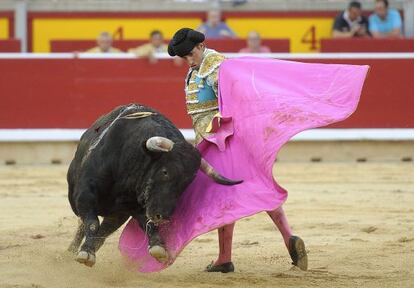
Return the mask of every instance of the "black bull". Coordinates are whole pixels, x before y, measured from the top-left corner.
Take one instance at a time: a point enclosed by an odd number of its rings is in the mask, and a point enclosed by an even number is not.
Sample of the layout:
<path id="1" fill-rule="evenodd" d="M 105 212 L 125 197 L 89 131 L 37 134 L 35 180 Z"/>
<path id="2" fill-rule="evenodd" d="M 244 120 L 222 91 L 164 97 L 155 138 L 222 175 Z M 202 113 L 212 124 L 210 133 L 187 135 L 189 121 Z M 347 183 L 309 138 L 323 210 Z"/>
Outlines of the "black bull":
<path id="1" fill-rule="evenodd" d="M 241 182 L 227 179 L 221 176 L 202 159 L 198 150 L 186 141 L 180 131 L 164 116 L 152 109 L 136 104 L 118 107 L 109 113 L 99 118 L 81 137 L 75 156 L 70 165 L 67 176 L 69 201 L 73 211 L 79 218 L 79 226 L 75 236 L 68 250 L 76 254 L 76 260 L 88 266 L 95 265 L 95 252 L 102 246 L 106 237 L 115 231 L 132 216 L 138 221 L 149 237 L 149 253 L 159 261 L 166 261 L 168 257 L 163 241 L 158 233 L 158 225 L 169 220 L 181 194 L 193 180 L 200 169 L 219 183 L 226 185 L 233 185 Z M 103 216 L 103 221 L 99 222 L 98 216 Z"/>

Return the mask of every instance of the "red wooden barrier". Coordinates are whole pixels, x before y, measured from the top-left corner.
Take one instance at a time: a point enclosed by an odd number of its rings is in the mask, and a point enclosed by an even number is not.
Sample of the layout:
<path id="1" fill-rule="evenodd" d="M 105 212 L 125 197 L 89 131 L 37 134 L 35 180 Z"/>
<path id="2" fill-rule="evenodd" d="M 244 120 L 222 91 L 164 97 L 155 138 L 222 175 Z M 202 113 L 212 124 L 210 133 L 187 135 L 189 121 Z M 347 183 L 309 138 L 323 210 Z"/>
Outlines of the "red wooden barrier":
<path id="1" fill-rule="evenodd" d="M 51 52 L 63 52 L 84 51 L 96 46 L 96 40 L 51 40 Z M 215 49 L 222 52 L 239 52 L 239 50 L 246 47 L 246 40 L 240 39 L 229 39 L 213 40 L 211 39 L 206 41 L 208 47 Z M 290 52 L 290 39 L 263 39 L 261 44 L 268 46 L 272 52 L 277 53 Z M 148 42 L 147 40 L 114 40 L 113 46 L 126 52 L 130 48 L 134 48 L 140 45 L 144 44 Z"/>
<path id="2" fill-rule="evenodd" d="M 21 47 L 20 40 L 14 39 L 9 39 L 7 40 L 0 40 L 0 53 L 13 52 L 19 52 L 21 51 Z"/>
<path id="3" fill-rule="evenodd" d="M 183 86 L 187 67 L 176 67 L 171 60 L 161 60 L 152 66 L 147 60 L 132 59 L 0 59 L 0 128 L 86 128 L 100 115 L 121 104 L 136 102 L 152 106 L 169 117 L 181 128 L 191 128 L 191 122 L 186 113 Z M 326 60 L 316 59 L 311 62 L 362 64 L 369 64 L 371 68 L 358 109 L 355 114 L 345 121 L 332 127 L 357 128 L 414 128 L 414 119 L 412 110 L 414 106 L 414 82 L 411 75 L 414 70 L 414 59 L 380 59 Z"/>
<path id="4" fill-rule="evenodd" d="M 236 39 L 214 40 L 210 39 L 206 40 L 207 46 L 223 53 L 228 52 L 239 52 L 241 49 L 246 47 L 246 40 L 240 39 Z M 268 46 L 273 53 L 286 53 L 290 52 L 290 39 L 262 39 L 262 45 Z"/>
<path id="5" fill-rule="evenodd" d="M 91 48 L 96 47 L 96 40 L 50 40 L 51 48 L 51 52 L 68 52 L 81 51 L 85 51 Z M 126 52 L 128 49 L 136 47 L 149 42 L 146 40 L 116 40 L 113 42 L 113 46 Z"/>
<path id="6" fill-rule="evenodd" d="M 321 52 L 414 52 L 414 39 L 357 39 L 354 38 L 350 39 L 321 39 Z"/>

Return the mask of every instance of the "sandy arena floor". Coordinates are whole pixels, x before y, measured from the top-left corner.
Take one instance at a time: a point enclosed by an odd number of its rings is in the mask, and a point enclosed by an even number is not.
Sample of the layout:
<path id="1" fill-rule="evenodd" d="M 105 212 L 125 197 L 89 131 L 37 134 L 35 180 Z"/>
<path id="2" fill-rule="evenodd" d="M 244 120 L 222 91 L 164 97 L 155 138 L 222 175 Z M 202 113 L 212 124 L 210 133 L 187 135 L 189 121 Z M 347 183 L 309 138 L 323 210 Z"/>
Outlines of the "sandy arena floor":
<path id="1" fill-rule="evenodd" d="M 276 172 L 279 182 L 291 192 L 285 208 L 294 230 L 305 240 L 309 254 L 309 271 L 303 272 L 291 268 L 289 257 L 280 236 L 265 213 L 239 221 L 236 227 L 234 245 L 234 261 L 237 272 L 230 274 L 214 274 L 202 272 L 205 266 L 216 257 L 217 250 L 216 235 L 215 231 L 198 238 L 187 247 L 172 267 L 158 274 L 138 274 L 125 269 L 116 246 L 119 232 L 111 236 L 97 255 L 97 264 L 91 269 L 76 262 L 65 252 L 76 226 L 76 219 L 69 207 L 65 177 L 67 166 L 0 166 L 0 287 L 77 287 L 262 287 L 414 287 L 414 163 L 279 163 Z"/>

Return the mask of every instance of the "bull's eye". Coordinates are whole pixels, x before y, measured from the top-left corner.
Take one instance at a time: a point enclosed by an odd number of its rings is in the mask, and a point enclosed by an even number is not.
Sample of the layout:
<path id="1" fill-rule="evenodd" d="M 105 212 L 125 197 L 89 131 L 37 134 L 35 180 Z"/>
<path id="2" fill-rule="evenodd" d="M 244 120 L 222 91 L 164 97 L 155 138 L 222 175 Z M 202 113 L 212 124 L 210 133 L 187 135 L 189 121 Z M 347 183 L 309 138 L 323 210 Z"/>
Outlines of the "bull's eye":
<path id="1" fill-rule="evenodd" d="M 167 170 L 166 169 L 162 169 L 162 174 L 164 177 L 168 177 L 169 175 Z"/>

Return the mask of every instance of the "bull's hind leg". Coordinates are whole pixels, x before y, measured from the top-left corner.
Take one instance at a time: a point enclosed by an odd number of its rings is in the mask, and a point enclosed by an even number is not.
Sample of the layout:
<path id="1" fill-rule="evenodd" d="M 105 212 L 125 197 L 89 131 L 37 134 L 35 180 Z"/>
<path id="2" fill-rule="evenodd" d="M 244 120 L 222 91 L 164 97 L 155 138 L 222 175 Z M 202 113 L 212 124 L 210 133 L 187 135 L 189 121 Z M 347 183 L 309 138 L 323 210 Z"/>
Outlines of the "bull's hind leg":
<path id="1" fill-rule="evenodd" d="M 84 237 L 85 237 L 85 230 L 84 232 L 85 227 L 81 218 L 78 218 L 78 227 L 75 235 L 74 238 L 68 248 L 68 251 L 74 254 L 76 254 L 77 253 L 80 246 Z"/>

